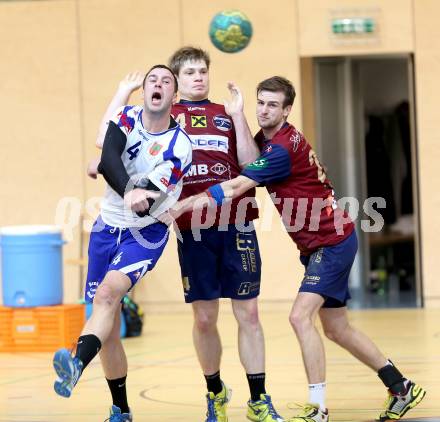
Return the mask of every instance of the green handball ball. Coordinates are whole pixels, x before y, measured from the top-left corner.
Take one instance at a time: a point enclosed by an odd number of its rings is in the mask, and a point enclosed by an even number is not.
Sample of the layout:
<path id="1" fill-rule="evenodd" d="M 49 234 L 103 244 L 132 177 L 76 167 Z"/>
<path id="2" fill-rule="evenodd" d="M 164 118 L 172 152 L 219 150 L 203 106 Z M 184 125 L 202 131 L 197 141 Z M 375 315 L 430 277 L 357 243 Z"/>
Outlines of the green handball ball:
<path id="1" fill-rule="evenodd" d="M 245 14 L 236 10 L 227 10 L 219 13 L 214 16 L 210 24 L 209 31 L 210 38 L 213 44 L 220 50 L 227 53 L 235 53 L 244 49 L 249 43 L 253 32 L 251 23 Z"/>

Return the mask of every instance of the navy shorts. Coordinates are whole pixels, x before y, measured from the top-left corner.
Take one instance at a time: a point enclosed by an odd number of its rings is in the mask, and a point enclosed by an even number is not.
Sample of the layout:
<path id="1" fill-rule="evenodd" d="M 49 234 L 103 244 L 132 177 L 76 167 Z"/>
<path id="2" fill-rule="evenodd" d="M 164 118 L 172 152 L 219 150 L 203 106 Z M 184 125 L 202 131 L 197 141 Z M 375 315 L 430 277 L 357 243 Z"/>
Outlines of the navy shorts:
<path id="1" fill-rule="evenodd" d="M 336 308 L 346 306 L 346 301 L 351 298 L 348 286 L 349 274 L 355 258 L 358 246 L 356 233 L 354 229 L 351 235 L 338 244 L 331 246 L 321 247 L 309 256 L 300 256 L 301 263 L 305 266 L 305 273 L 299 291 L 315 293 L 321 295 L 325 300 L 323 308 Z"/>
<path id="2" fill-rule="evenodd" d="M 232 224 L 222 228 L 214 227 L 200 230 L 200 240 L 195 240 L 191 230 L 182 231 L 182 241 L 178 241 L 178 251 L 184 292 L 185 302 L 189 303 L 199 300 L 214 300 L 222 297 L 243 300 L 254 298 L 258 296 L 260 291 L 261 267 L 261 261 L 257 237 L 251 222 L 249 226 L 245 231 L 240 231 Z"/>
<path id="3" fill-rule="evenodd" d="M 88 253 L 88 269 L 85 292 L 85 298 L 86 302 L 92 302 L 97 288 L 109 271 L 116 270 L 126 274 L 130 279 L 133 287 L 147 272 L 152 270 L 160 257 L 168 240 L 168 227 L 162 223 L 156 223 L 143 228 L 119 228 L 106 225 L 99 216 L 93 227 L 90 238 Z"/>

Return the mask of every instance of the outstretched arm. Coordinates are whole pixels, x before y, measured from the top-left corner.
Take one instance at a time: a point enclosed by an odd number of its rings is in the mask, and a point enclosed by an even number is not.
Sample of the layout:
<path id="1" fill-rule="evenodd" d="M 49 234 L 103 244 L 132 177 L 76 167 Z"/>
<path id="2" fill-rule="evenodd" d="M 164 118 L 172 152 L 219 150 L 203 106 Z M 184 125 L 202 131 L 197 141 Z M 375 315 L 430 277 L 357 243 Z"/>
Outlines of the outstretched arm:
<path id="1" fill-rule="evenodd" d="M 113 118 L 117 110 L 127 104 L 129 99 L 130 95 L 142 85 L 144 74 L 138 71 L 127 74 L 120 82 L 118 88 L 107 109 L 103 116 L 98 130 L 98 134 L 96 139 L 95 144 L 99 149 L 103 148 L 104 141 L 107 131 L 110 119 Z M 89 163 L 87 169 L 87 175 L 96 180 L 98 175 L 98 166 L 100 162 L 100 158 L 93 158 Z"/>
<path id="2" fill-rule="evenodd" d="M 110 119 L 114 116 L 117 110 L 127 104 L 131 94 L 142 86 L 142 83 L 145 75 L 138 71 L 127 74 L 125 77 L 119 84 L 118 88 L 105 113 L 100 124 L 96 141 L 96 146 L 101 149 L 102 149 L 105 137 Z"/>
<path id="3" fill-rule="evenodd" d="M 224 202 L 238 197 L 250 189 L 259 186 L 283 181 L 291 175 L 292 167 L 291 160 L 288 150 L 279 145 L 271 145 L 270 148 L 266 148 L 262 155 L 252 163 L 247 166 L 240 175 L 235 178 L 210 187 L 208 190 L 198 195 L 189 197 L 178 202 L 170 211 L 171 217 L 176 219 L 186 212 L 193 210 L 199 210 L 208 207 L 214 207 L 220 205 Z"/>
<path id="4" fill-rule="evenodd" d="M 235 127 L 237 143 L 237 156 L 240 167 L 243 168 L 248 164 L 254 161 L 260 154 L 257 146 L 252 136 L 245 116 L 243 110 L 244 103 L 242 93 L 238 86 L 229 81 L 228 86 L 231 96 L 231 100 L 225 100 L 224 103 L 226 113 L 231 116 Z"/>
<path id="5" fill-rule="evenodd" d="M 186 198 L 180 201 L 170 209 L 170 213 L 173 218 L 176 219 L 185 212 L 202 209 L 206 207 L 216 207 L 220 205 L 224 202 L 229 201 L 241 195 L 250 189 L 258 185 L 259 183 L 245 176 L 240 175 L 235 178 L 213 186 L 203 193 Z"/>

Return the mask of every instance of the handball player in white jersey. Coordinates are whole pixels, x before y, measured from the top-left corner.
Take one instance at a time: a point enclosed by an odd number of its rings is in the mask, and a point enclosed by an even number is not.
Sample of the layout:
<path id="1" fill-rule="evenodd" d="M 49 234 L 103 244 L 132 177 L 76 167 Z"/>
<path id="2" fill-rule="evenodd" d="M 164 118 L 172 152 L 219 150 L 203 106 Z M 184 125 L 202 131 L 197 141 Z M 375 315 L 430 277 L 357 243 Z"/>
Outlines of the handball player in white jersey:
<path id="1" fill-rule="evenodd" d="M 125 385 L 127 373 L 127 361 L 120 337 L 120 303 L 122 298 L 147 272 L 152 270 L 162 253 L 168 238 L 168 227 L 156 218 L 176 203 L 182 189 L 182 178 L 191 166 L 192 150 L 189 138 L 170 116 L 171 107 L 177 91 L 177 80 L 169 68 L 162 64 L 151 67 L 143 82 L 144 94 L 144 106 L 126 106 L 121 108 L 109 122 L 104 142 L 99 169 L 108 184 L 101 206 L 101 213 L 94 225 L 90 238 L 88 271 L 85 295 L 86 301 L 93 302 L 93 313 L 86 323 L 78 340 L 74 357 L 67 349 L 60 349 L 55 354 L 53 364 L 58 377 L 54 386 L 56 394 L 69 398 L 84 369 L 99 352 L 104 371 L 113 399 L 109 421 L 133 421 L 127 402 Z"/>

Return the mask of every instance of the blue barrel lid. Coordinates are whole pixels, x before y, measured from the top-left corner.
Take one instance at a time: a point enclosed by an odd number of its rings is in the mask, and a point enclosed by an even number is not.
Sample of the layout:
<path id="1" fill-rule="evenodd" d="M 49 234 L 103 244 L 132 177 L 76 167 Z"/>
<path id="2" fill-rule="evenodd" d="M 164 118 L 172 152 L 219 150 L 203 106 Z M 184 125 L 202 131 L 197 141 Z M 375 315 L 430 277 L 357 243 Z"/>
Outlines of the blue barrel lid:
<path id="1" fill-rule="evenodd" d="M 0 229 L 0 235 L 11 236 L 9 235 L 17 236 L 24 235 L 22 236 L 29 235 L 52 234 L 62 233 L 61 227 L 53 225 L 19 225 L 15 226 L 5 226 Z"/>

